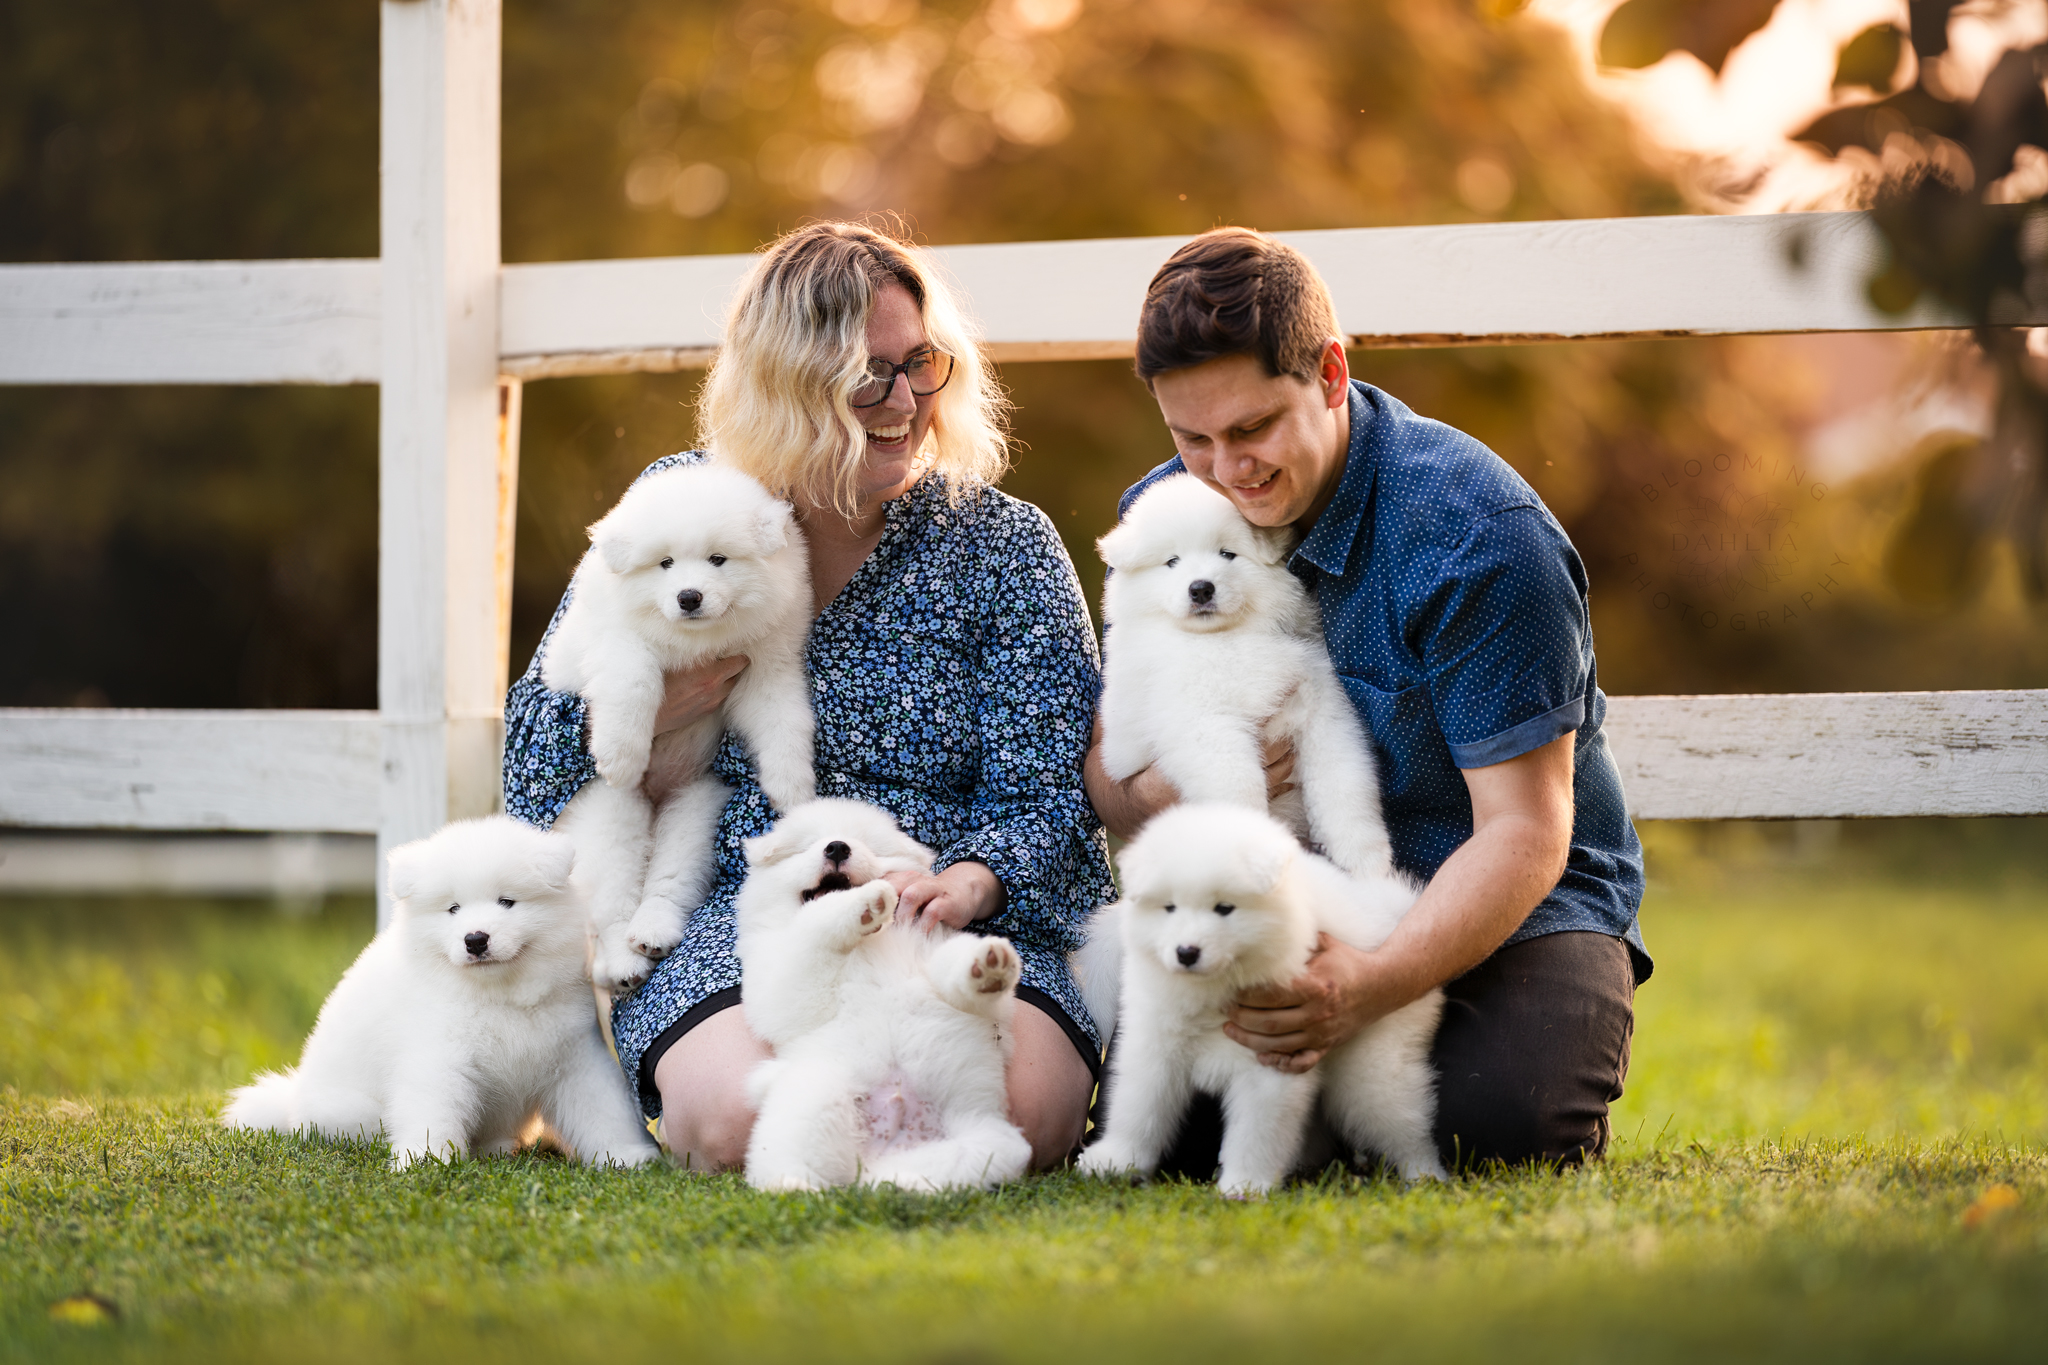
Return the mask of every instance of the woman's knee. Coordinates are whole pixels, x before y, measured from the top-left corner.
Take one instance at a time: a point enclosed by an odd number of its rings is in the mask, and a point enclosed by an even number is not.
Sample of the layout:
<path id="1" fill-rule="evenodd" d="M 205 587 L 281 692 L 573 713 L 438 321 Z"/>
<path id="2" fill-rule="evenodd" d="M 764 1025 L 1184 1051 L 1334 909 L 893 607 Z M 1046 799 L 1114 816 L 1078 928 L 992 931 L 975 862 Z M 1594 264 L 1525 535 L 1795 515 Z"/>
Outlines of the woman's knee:
<path id="1" fill-rule="evenodd" d="M 674 1042 L 656 1063 L 653 1077 L 662 1101 L 661 1138 L 673 1158 L 688 1169 L 709 1173 L 743 1168 L 756 1114 L 744 1088 L 747 1074 L 769 1053 L 747 1029 L 739 1007 L 720 1011 Z"/>
<path id="2" fill-rule="evenodd" d="M 1079 1146 L 1085 1130 L 1087 1110 L 1093 1087 L 1093 1075 L 1063 1027 L 1047 1013 L 1029 1001 L 1020 1001 L 1015 1016 L 1017 1040 L 1008 1075 L 1010 1115 L 1031 1145 L 1033 1170 L 1047 1170 L 1060 1164 Z"/>

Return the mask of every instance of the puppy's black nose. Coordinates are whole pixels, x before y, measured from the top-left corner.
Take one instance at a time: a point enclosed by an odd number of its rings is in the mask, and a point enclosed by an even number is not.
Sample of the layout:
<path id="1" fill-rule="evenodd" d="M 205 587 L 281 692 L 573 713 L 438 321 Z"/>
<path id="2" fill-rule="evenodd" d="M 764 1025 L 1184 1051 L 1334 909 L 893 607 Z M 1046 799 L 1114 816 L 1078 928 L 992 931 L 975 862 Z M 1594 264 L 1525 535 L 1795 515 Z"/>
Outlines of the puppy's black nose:
<path id="1" fill-rule="evenodd" d="M 1215 594 L 1214 584 L 1208 580 L 1195 580 L 1188 585 L 1188 593 L 1191 600 L 1198 605 L 1207 605 L 1213 601 Z"/>
<path id="2" fill-rule="evenodd" d="M 1191 968 L 1198 962 L 1201 956 L 1202 950 L 1199 946 L 1183 945 L 1176 948 L 1176 956 L 1181 965 Z"/>
<path id="3" fill-rule="evenodd" d="M 703 596 L 700 591 L 693 589 L 685 589 L 677 594 L 677 602 L 680 609 L 686 613 L 694 613 L 702 607 Z"/>
<path id="4" fill-rule="evenodd" d="M 838 865 L 844 863 L 850 856 L 851 851 L 849 845 L 843 841 L 834 840 L 826 845 L 823 851 L 825 857 L 831 864 Z"/>
<path id="5" fill-rule="evenodd" d="M 489 934 L 482 931 L 474 931 L 465 935 L 464 944 L 469 954 L 474 957 L 481 957 L 485 955 L 489 946 Z"/>

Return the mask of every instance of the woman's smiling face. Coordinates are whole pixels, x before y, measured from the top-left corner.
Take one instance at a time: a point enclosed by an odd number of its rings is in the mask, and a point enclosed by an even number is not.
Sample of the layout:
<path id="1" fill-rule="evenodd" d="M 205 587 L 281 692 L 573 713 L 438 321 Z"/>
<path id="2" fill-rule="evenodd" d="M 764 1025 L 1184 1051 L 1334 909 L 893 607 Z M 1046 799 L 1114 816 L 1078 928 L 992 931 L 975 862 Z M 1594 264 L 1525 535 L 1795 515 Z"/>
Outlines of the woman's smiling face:
<path id="1" fill-rule="evenodd" d="M 915 479 L 916 456 L 923 450 L 931 425 L 935 396 L 917 397 L 910 392 L 908 379 L 900 374 L 893 379 L 889 394 L 876 406 L 854 410 L 867 436 L 859 492 L 862 501 L 888 501 L 906 491 Z M 900 284 L 891 279 L 876 287 L 874 306 L 865 332 L 869 357 L 895 366 L 929 345 L 921 313 L 913 296 Z"/>

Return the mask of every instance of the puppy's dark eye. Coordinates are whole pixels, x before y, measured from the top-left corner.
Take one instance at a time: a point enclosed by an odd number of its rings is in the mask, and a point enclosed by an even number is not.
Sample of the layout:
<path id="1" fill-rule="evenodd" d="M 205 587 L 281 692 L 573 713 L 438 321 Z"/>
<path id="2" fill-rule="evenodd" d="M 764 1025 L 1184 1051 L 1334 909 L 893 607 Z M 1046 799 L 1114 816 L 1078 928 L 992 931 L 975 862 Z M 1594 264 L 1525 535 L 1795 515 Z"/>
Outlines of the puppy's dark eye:
<path id="1" fill-rule="evenodd" d="M 1173 903 L 1168 903 L 1163 906 L 1163 908 L 1166 913 L 1171 913 L 1175 911 L 1177 907 Z"/>
<path id="2" fill-rule="evenodd" d="M 1165 567 L 1176 567 L 1179 561 L 1179 556 L 1176 555 L 1165 561 Z"/>
<path id="3" fill-rule="evenodd" d="M 673 558 L 665 558 L 660 561 L 659 567 L 664 570 L 672 568 L 674 563 Z"/>
<path id="4" fill-rule="evenodd" d="M 447 908 L 447 913 L 454 914 L 458 912 L 461 908 L 459 903 L 452 903 Z"/>
<path id="5" fill-rule="evenodd" d="M 514 907 L 515 902 L 512 898 L 506 897 L 499 897 L 497 903 L 504 908 L 509 909 Z"/>
<path id="6" fill-rule="evenodd" d="M 1228 550 L 1219 550 L 1219 554 L 1221 558 L 1227 561 L 1233 560 L 1237 557 L 1236 553 Z"/>
<path id="7" fill-rule="evenodd" d="M 1220 916 L 1227 916 L 1233 912 L 1236 908 L 1233 904 L 1223 903 L 1219 903 L 1213 906 L 1214 913 Z"/>
<path id="8" fill-rule="evenodd" d="M 709 556 L 709 562 L 713 567 L 720 566 L 727 562 L 727 557 L 719 554 Z"/>

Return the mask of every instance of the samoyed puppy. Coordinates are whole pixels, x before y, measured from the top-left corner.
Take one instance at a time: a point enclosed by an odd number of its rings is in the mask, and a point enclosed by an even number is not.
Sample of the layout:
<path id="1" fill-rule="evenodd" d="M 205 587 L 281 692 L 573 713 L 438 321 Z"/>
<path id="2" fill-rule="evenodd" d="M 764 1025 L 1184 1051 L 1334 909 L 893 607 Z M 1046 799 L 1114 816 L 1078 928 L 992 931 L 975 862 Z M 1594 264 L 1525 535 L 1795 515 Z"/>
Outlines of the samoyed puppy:
<path id="1" fill-rule="evenodd" d="M 1226 1008 L 1246 988 L 1290 982 L 1306 968 L 1320 932 L 1364 950 L 1384 943 L 1420 890 L 1401 875 L 1356 878 L 1306 849 L 1279 822 L 1232 805 L 1176 806 L 1153 819 L 1119 857 L 1125 898 L 1099 915 L 1092 932 L 1121 935 L 1121 987 L 1117 1027 L 1106 1091 L 1106 1131 L 1083 1155 L 1081 1170 L 1092 1175 L 1151 1174 L 1174 1138 L 1195 1090 L 1220 1095 L 1225 1118 L 1218 1189 L 1234 1198 L 1264 1194 L 1292 1173 L 1320 1096 L 1323 1118 L 1358 1153 L 1386 1157 L 1408 1179 L 1445 1176 L 1433 1139 L 1435 1077 L 1428 1058 L 1443 1004 L 1439 989 L 1386 1016 L 1328 1054 L 1312 1072 L 1293 1076 L 1268 1067 L 1222 1032 Z"/>
<path id="2" fill-rule="evenodd" d="M 1030 1143 L 1008 1117 L 1006 1079 L 1020 960 L 1006 939 L 942 930 L 932 933 L 894 920 L 897 893 L 882 877 L 894 871 L 929 871 L 932 852 L 903 834 L 886 812 L 859 802 L 829 798 L 790 810 L 770 832 L 747 841 L 749 872 L 735 902 L 743 997 L 749 1027 L 776 1052 L 747 1079 L 758 1112 L 747 1156 L 747 1181 L 761 1190 L 808 1190 L 854 1183 L 889 1184 L 922 1191 L 993 1186 L 1026 1173 Z"/>
<path id="3" fill-rule="evenodd" d="M 1262 753 L 1264 741 L 1283 737 L 1294 742 L 1296 788 L 1274 803 L 1271 813 L 1356 876 L 1384 875 L 1392 869 L 1372 750 L 1326 653 L 1315 601 L 1286 567 L 1293 533 L 1253 526 L 1222 496 L 1191 475 L 1177 475 L 1150 487 L 1097 546 L 1111 572 L 1105 589 L 1106 653 L 1101 709 L 1104 767 L 1118 781 L 1156 765 L 1188 802 L 1232 802 L 1264 813 L 1269 808 Z"/>
<path id="4" fill-rule="evenodd" d="M 508 1152 L 536 1119 L 583 1162 L 639 1166 L 657 1154 L 599 1031 L 596 1006 L 585 971 L 586 914 L 571 886 L 572 842 L 501 815 L 456 823 L 390 852 L 389 885 L 398 905 L 392 923 L 369 944 L 330 994 L 295 1069 L 262 1075 L 232 1093 L 221 1120 L 231 1127 L 391 1140 L 391 1169 L 400 1171 L 431 1155 Z"/>
<path id="5" fill-rule="evenodd" d="M 756 760 L 763 791 L 779 809 L 788 810 L 814 796 L 813 716 L 803 656 L 813 607 L 805 544 L 789 507 L 744 473 L 712 463 L 671 468 L 639 480 L 589 532 L 592 544 L 572 578 L 570 602 L 550 644 L 541 675 L 547 687 L 584 696 L 590 750 L 602 781 L 585 784 L 555 823 L 577 845 L 577 878 L 591 908 L 593 979 L 611 994 L 629 993 L 680 940 L 690 911 L 700 904 L 713 875 L 715 823 L 731 791 L 705 772 L 727 726 L 742 736 Z M 719 713 L 656 738 L 653 733 L 666 673 L 742 652 L 751 659 Z"/>

